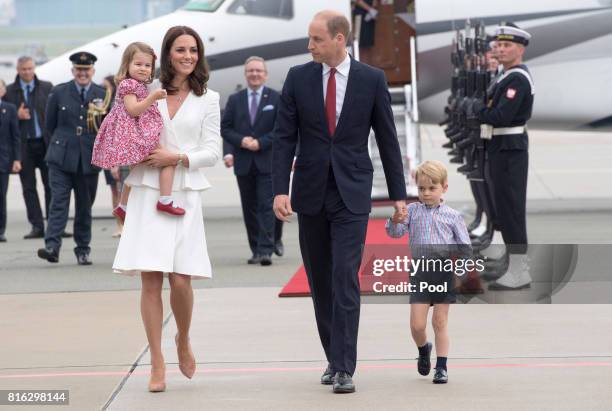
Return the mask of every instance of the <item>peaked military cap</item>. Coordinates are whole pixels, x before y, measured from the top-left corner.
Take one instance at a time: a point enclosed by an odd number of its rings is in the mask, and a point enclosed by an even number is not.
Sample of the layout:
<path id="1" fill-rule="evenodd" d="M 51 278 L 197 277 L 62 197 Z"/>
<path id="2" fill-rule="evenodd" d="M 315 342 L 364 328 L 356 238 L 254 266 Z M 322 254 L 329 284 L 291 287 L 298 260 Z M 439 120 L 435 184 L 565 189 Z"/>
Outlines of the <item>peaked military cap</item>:
<path id="1" fill-rule="evenodd" d="M 513 42 L 527 46 L 532 36 L 526 31 L 519 28 L 518 26 L 511 22 L 502 22 L 496 30 L 495 39 L 498 41 L 508 41 Z"/>
<path id="2" fill-rule="evenodd" d="M 97 61 L 97 57 L 93 54 L 85 51 L 80 51 L 72 54 L 69 58 L 75 68 L 87 68 L 93 66 L 96 61 Z"/>

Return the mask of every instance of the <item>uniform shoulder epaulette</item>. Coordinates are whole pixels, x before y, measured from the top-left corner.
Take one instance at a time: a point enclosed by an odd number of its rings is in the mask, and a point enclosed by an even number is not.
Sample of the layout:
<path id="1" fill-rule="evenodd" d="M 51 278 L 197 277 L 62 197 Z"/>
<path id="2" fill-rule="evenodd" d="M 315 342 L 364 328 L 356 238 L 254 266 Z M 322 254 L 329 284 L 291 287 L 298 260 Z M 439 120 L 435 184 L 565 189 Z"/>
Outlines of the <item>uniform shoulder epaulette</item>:
<path id="1" fill-rule="evenodd" d="M 65 88 L 71 83 L 73 83 L 73 81 L 67 81 L 69 82 L 60 83 L 54 86 L 53 85 L 52 92 L 56 92 Z"/>

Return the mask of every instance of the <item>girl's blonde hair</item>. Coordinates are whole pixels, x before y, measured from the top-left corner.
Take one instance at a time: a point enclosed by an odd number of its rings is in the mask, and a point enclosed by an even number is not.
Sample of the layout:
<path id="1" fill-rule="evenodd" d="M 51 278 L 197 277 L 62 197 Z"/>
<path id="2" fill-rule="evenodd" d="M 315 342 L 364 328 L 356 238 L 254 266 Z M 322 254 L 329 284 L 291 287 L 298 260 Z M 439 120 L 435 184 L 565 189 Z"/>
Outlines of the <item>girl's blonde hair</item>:
<path id="1" fill-rule="evenodd" d="M 418 181 L 419 176 L 422 175 L 430 178 L 433 184 L 439 184 L 443 185 L 447 182 L 448 178 L 447 174 L 447 170 L 443 163 L 435 160 L 427 160 L 419 165 L 417 168 L 415 178 Z"/>
<path id="2" fill-rule="evenodd" d="M 148 54 L 152 57 L 152 62 L 151 77 L 146 82 L 147 84 L 153 81 L 155 73 L 155 63 L 157 58 L 152 47 L 142 42 L 133 42 L 127 46 L 123 54 L 120 66 L 118 72 L 115 76 L 114 80 L 117 85 L 122 81 L 130 77 L 129 74 L 129 65 L 137 52 Z"/>

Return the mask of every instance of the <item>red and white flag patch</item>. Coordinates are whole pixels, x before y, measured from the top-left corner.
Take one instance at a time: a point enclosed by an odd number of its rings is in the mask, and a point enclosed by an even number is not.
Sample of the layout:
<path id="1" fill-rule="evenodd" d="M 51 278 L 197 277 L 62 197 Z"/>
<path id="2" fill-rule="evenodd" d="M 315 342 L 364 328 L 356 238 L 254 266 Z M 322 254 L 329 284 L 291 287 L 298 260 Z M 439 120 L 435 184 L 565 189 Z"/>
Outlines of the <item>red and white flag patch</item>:
<path id="1" fill-rule="evenodd" d="M 514 99 L 514 96 L 515 98 L 517 92 L 516 89 L 512 88 L 508 88 L 506 92 L 506 97 L 509 99 Z"/>

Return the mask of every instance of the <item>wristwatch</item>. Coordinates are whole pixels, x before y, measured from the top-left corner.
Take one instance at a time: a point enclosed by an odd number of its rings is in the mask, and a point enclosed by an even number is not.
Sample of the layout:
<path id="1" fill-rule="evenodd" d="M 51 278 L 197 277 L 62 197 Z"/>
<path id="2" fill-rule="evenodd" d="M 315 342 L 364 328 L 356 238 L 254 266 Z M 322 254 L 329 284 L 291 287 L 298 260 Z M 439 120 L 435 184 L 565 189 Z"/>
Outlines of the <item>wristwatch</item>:
<path id="1" fill-rule="evenodd" d="M 184 155 L 182 154 L 178 154 L 178 159 L 176 165 L 177 166 L 179 166 L 184 167 L 183 158 Z"/>

